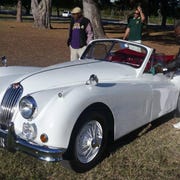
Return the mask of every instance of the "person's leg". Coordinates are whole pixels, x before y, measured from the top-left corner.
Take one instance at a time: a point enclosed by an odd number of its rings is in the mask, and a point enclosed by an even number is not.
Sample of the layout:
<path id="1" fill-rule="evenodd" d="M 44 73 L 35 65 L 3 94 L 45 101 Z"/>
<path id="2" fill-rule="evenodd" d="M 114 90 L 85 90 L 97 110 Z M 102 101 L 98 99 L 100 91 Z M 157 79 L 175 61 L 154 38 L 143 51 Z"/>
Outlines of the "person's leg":
<path id="1" fill-rule="evenodd" d="M 139 52 L 141 52 L 141 48 L 137 46 L 133 45 L 129 45 L 129 49 Z M 136 40 L 138 41 L 131 41 L 134 42 L 141 44 L 141 40 Z"/>
<path id="2" fill-rule="evenodd" d="M 138 41 L 133 41 L 140 44 L 141 44 L 142 41 L 140 40 L 136 40 Z"/>
<path id="3" fill-rule="evenodd" d="M 86 48 L 86 46 L 82 46 L 84 47 L 78 49 L 78 60 L 80 58 Z"/>
<path id="4" fill-rule="evenodd" d="M 78 53 L 78 49 L 75 49 L 70 46 L 70 52 L 71 56 L 70 54 L 71 61 L 73 61 L 79 59 Z"/>

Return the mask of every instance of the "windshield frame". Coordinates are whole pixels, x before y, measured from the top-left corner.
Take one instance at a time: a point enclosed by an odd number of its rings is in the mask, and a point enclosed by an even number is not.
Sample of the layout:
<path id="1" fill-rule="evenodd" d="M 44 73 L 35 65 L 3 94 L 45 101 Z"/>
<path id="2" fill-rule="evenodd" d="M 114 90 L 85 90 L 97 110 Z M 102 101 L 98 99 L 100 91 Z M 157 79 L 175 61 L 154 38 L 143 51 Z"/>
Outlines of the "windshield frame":
<path id="1" fill-rule="evenodd" d="M 85 50 L 80 58 L 80 60 L 85 60 L 89 59 L 99 61 L 106 61 L 111 63 L 124 64 L 132 67 L 136 69 L 137 73 L 137 76 L 139 76 L 144 72 L 146 65 L 148 62 L 154 50 L 155 49 L 146 46 L 142 44 L 137 43 L 119 39 L 97 39 L 92 41 L 91 41 Z M 119 50 L 125 51 L 125 49 L 128 49 L 127 53 L 128 52 L 126 56 L 132 58 L 131 55 L 131 54 L 128 54 L 129 53 L 133 53 L 134 50 L 133 50 L 128 47 L 135 47 L 138 49 L 139 47 L 140 52 L 138 52 L 138 50 L 133 54 L 132 55 L 136 57 L 140 57 L 141 61 L 139 64 L 126 62 L 120 61 L 119 62 L 112 59 L 107 58 L 112 52 L 114 49 L 112 48 L 116 45 L 114 44 L 118 44 L 124 46 Z M 108 44 L 108 43 L 110 44 L 107 49 L 106 56 L 99 50 L 99 51 L 96 49 L 95 48 L 97 44 Z M 97 53 L 98 51 L 100 56 L 102 53 L 102 58 L 96 57 L 92 54 L 93 50 L 97 50 Z"/>

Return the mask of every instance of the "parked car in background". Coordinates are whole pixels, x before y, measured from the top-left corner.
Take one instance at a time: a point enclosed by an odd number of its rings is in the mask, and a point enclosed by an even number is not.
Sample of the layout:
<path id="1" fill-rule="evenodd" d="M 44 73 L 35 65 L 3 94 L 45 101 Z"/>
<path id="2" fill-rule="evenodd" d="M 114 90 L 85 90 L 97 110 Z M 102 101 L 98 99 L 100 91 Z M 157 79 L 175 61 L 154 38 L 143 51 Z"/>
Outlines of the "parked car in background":
<path id="1" fill-rule="evenodd" d="M 117 39 L 99 39 L 91 42 L 87 47 L 82 56 L 79 60 L 58 64 L 47 67 L 34 67 L 10 66 L 0 67 L 0 146 L 6 148 L 11 151 L 21 151 L 45 161 L 60 161 L 67 162 L 70 168 L 77 172 L 84 172 L 92 168 L 102 160 L 106 154 L 109 145 L 119 138 L 148 123 L 170 112 L 175 111 L 177 115 L 180 115 L 180 81 L 179 60 L 176 64 L 176 58 L 172 55 L 157 54 L 153 49 L 144 45 Z M 7 62 L 4 56 L 3 62 L 6 66 Z"/>
<path id="2" fill-rule="evenodd" d="M 62 12 L 62 17 L 71 17 L 71 12 L 66 10 Z"/>

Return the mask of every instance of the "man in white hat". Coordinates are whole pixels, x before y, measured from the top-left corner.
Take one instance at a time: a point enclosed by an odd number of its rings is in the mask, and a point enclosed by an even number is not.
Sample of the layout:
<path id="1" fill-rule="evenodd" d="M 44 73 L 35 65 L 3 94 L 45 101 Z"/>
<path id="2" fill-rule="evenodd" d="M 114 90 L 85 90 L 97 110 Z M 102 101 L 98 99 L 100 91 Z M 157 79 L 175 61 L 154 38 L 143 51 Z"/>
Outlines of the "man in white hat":
<path id="1" fill-rule="evenodd" d="M 93 38 L 93 31 L 92 26 L 89 19 L 85 18 L 82 14 L 82 11 L 80 7 L 76 7 L 71 11 L 72 17 L 69 30 L 69 37 L 67 43 L 70 48 L 71 56 L 71 61 L 79 59 L 85 49 L 87 45 Z"/>

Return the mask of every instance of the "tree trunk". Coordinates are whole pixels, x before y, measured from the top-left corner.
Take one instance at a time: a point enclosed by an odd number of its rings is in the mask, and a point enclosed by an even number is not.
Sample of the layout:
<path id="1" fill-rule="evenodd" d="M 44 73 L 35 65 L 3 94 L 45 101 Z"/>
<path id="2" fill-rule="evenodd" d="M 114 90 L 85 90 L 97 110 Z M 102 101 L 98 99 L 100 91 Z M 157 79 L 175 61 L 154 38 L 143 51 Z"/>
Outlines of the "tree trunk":
<path id="1" fill-rule="evenodd" d="M 50 21 L 51 9 L 52 0 L 31 0 L 31 7 L 34 20 L 34 26 L 38 28 L 46 28 L 50 29 L 51 27 Z"/>
<path id="2" fill-rule="evenodd" d="M 18 22 L 22 22 L 22 1 L 20 0 L 18 0 L 17 4 L 17 8 L 16 21 Z"/>
<path id="3" fill-rule="evenodd" d="M 106 37 L 105 34 L 102 23 L 101 24 L 101 19 L 100 12 L 98 8 L 98 4 L 94 1 L 96 0 L 83 0 L 83 2 L 84 16 L 86 17 L 91 21 L 94 33 L 94 38 L 104 38 Z"/>

